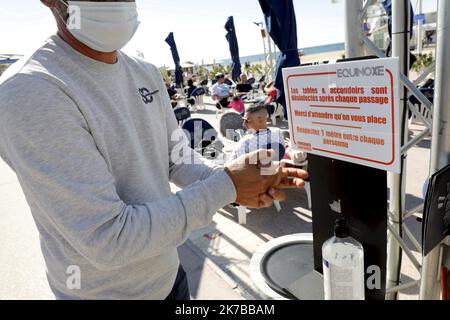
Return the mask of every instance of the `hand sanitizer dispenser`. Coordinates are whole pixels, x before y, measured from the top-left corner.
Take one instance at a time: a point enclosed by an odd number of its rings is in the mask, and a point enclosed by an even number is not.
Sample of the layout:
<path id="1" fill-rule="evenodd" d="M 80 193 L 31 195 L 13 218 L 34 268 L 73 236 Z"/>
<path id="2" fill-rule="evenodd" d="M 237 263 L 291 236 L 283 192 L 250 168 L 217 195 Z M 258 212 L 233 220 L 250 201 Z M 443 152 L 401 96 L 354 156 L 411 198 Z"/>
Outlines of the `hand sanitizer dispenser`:
<path id="1" fill-rule="evenodd" d="M 343 217 L 336 220 L 335 231 L 335 236 L 324 243 L 322 247 L 324 282 L 324 288 L 325 300 L 365 300 L 364 270 L 364 251 L 362 245 L 356 240 L 349 235 L 349 229 L 346 221 Z"/>

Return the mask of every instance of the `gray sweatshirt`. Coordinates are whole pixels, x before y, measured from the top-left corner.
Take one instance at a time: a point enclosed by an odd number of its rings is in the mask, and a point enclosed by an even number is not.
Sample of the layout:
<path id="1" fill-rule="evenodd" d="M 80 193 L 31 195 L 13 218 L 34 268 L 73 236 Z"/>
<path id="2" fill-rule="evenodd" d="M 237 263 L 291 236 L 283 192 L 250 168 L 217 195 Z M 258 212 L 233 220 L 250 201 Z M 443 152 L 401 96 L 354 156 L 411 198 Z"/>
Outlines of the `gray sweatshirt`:
<path id="1" fill-rule="evenodd" d="M 179 264 L 177 249 L 187 238 L 192 230 L 209 225 L 216 210 L 236 200 L 236 191 L 230 178 L 224 170 L 207 162 L 187 147 L 187 139 L 180 133 L 163 80 L 155 66 L 120 52 L 115 65 L 101 63 L 78 53 L 57 36 L 53 36 L 30 57 L 18 62 L 0 78 L 0 156 L 16 172 L 40 234 L 41 246 L 46 264 L 49 283 L 57 298 L 64 299 L 165 299 L 172 289 Z M 170 188 L 170 181 L 185 189 L 173 195 Z M 197 160 L 192 165 L 185 161 L 193 158 Z"/>

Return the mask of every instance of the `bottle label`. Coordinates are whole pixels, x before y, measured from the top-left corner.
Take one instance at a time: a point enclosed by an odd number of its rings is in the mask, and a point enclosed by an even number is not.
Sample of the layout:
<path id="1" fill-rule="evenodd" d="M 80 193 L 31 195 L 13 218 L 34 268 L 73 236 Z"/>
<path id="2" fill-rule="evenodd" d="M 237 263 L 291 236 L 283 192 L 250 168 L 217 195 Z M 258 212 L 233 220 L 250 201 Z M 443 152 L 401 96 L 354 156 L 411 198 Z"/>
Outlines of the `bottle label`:
<path id="1" fill-rule="evenodd" d="M 330 263 L 324 259 L 323 262 L 324 274 L 324 278 L 325 300 L 353 300 L 358 298 L 355 293 L 356 290 L 354 282 L 355 278 L 355 268 L 349 268 L 339 267 Z"/>

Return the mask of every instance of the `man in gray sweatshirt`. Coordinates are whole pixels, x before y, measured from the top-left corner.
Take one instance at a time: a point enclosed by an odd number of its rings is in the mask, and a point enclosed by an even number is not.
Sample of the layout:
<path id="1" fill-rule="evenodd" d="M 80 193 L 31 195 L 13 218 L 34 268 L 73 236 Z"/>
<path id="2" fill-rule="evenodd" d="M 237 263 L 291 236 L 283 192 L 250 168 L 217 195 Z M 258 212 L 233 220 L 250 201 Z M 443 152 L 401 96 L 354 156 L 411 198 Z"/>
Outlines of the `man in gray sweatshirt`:
<path id="1" fill-rule="evenodd" d="M 186 138 L 177 125 L 163 81 L 156 66 L 128 56 L 119 50 L 131 39 L 138 25 L 135 1 L 82 1 L 40 0 L 53 11 L 59 31 L 31 56 L 23 59 L 7 71 L 0 80 L 0 156 L 16 172 L 40 234 L 41 248 L 45 259 L 49 284 L 57 299 L 145 299 L 188 298 L 189 293 L 175 280 L 183 278 L 176 249 L 187 239 L 191 231 L 208 225 L 216 211 L 227 204 L 235 202 L 251 207 L 267 207 L 275 201 L 286 198 L 281 189 L 285 187 L 301 187 L 308 173 L 297 169 L 279 167 L 276 174 L 269 176 L 260 174 L 260 163 L 270 155 L 262 151 L 229 164 L 225 168 L 214 166 L 188 147 Z M 172 195 L 169 182 L 179 185 L 184 190 Z M 251 162 L 249 157 L 259 157 L 260 162 Z"/>

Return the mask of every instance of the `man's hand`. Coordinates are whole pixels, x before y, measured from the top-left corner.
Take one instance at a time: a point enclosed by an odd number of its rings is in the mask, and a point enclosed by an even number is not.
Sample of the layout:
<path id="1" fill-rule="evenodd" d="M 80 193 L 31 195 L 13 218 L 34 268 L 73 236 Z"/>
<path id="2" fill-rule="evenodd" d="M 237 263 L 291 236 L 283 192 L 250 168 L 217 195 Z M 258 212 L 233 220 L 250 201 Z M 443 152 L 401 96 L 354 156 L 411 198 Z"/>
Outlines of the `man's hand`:
<path id="1" fill-rule="evenodd" d="M 282 189 L 288 189 L 303 188 L 305 185 L 305 181 L 309 179 L 309 175 L 307 171 L 301 169 L 297 166 L 289 163 L 281 162 L 276 164 L 272 164 L 272 166 L 275 166 L 276 174 L 270 178 L 269 183 L 269 187 L 267 193 L 269 195 L 275 200 L 280 201 L 284 201 L 286 198 L 286 196 Z"/>
<path id="2" fill-rule="evenodd" d="M 237 196 L 236 202 L 241 205 L 252 208 L 263 208 L 271 206 L 274 201 L 284 201 L 287 195 L 279 189 L 292 188 L 301 188 L 305 185 L 303 180 L 308 178 L 307 172 L 293 167 L 289 167 L 285 165 L 275 164 L 276 168 L 273 174 L 268 175 L 266 167 L 270 164 L 274 150 L 260 150 L 255 152 L 245 155 L 226 165 L 225 170 L 230 176 L 236 188 Z"/>

